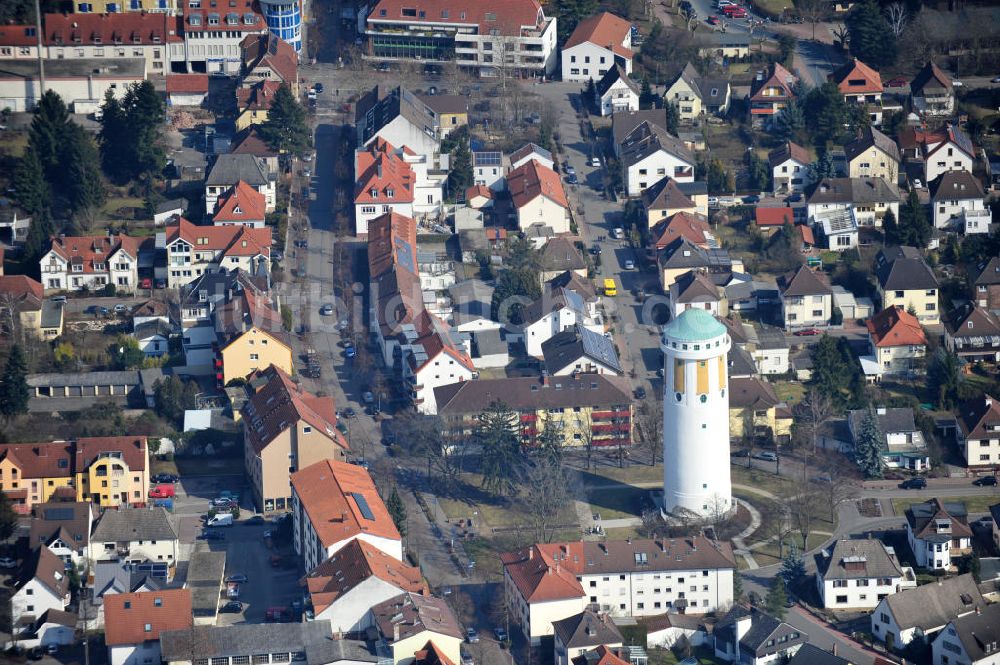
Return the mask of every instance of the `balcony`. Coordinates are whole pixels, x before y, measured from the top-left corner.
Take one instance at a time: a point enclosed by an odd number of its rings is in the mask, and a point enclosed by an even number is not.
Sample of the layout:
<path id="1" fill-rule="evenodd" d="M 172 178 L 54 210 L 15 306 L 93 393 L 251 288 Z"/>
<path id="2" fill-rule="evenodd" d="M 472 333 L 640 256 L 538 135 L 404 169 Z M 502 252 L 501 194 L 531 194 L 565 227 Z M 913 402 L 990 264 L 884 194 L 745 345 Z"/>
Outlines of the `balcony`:
<path id="1" fill-rule="evenodd" d="M 593 420 L 606 420 L 616 418 L 629 418 L 631 414 L 629 410 L 617 410 L 613 411 L 596 411 L 592 412 L 591 416 Z"/>

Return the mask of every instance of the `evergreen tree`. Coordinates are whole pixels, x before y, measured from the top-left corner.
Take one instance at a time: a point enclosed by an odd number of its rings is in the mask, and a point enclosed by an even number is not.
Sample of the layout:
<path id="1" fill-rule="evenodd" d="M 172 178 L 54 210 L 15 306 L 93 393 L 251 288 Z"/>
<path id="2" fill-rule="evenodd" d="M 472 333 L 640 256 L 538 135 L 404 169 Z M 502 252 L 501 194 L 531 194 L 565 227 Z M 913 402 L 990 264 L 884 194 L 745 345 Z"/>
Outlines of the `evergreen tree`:
<path id="1" fill-rule="evenodd" d="M 282 153 L 301 154 L 308 150 L 311 143 L 309 130 L 306 120 L 306 112 L 302 105 L 296 100 L 289 86 L 283 83 L 279 86 L 272 100 L 267 120 L 259 129 L 260 136 L 270 147 Z"/>
<path id="2" fill-rule="evenodd" d="M 9 420 L 16 416 L 28 412 L 29 388 L 27 382 L 27 362 L 20 345 L 14 344 L 10 350 L 0 382 L 0 414 L 5 420 Z"/>
<path id="3" fill-rule="evenodd" d="M 639 104 L 641 109 L 652 109 L 656 107 L 657 95 L 652 90 L 651 86 L 648 79 L 644 79 L 642 83 L 639 99 Z"/>
<path id="4" fill-rule="evenodd" d="M 129 87 L 123 100 L 123 108 L 127 114 L 129 129 L 131 168 L 131 177 L 136 178 L 161 172 L 165 164 L 165 157 L 160 141 L 165 109 L 163 101 L 150 80 L 146 80 Z"/>
<path id="5" fill-rule="evenodd" d="M 828 81 L 822 85 L 810 91 L 804 101 L 804 115 L 810 119 L 808 124 L 814 144 L 823 150 L 829 140 L 833 140 L 844 132 L 844 125 L 848 122 L 849 110 L 842 94 L 835 83 Z"/>
<path id="6" fill-rule="evenodd" d="M 809 165 L 809 177 L 812 182 L 818 182 L 825 178 L 835 177 L 836 169 L 831 152 L 825 146 L 820 151 L 819 159 Z"/>
<path id="7" fill-rule="evenodd" d="M 509 496 L 515 488 L 515 480 L 519 475 L 520 461 L 520 449 L 517 430 L 517 414 L 500 401 L 493 401 L 478 417 L 478 424 L 474 436 L 481 449 L 481 461 L 482 483 L 484 489 L 500 496 Z"/>
<path id="8" fill-rule="evenodd" d="M 394 485 L 389 498 L 386 503 L 387 510 L 392 518 L 395 525 L 401 536 L 405 537 L 407 532 L 407 514 L 405 506 Z"/>
<path id="9" fill-rule="evenodd" d="M 580 21 L 597 14 L 598 4 L 597 0 L 557 0 L 555 4 L 555 14 L 558 19 L 557 23 L 559 45 L 564 43 L 573 32 Z"/>
<path id="10" fill-rule="evenodd" d="M 54 235 L 56 230 L 51 218 L 50 211 L 46 208 L 33 215 L 22 252 L 24 266 L 29 267 L 32 274 L 37 274 L 39 267 L 39 261 L 48 248 L 50 238 Z"/>
<path id="11" fill-rule="evenodd" d="M 97 149 L 91 137 L 78 125 L 70 122 L 65 135 L 62 150 L 62 164 L 66 174 L 66 182 L 64 195 L 70 208 L 77 217 L 90 215 L 106 201 L 106 192 L 99 171 L 94 166 L 100 162 Z"/>
<path id="12" fill-rule="evenodd" d="M 738 570 L 734 571 L 733 580 L 733 598 L 734 602 L 738 602 L 742 597 L 744 592 L 743 587 L 742 576 Z"/>
<path id="13" fill-rule="evenodd" d="M 898 244 L 911 246 L 921 249 L 926 248 L 933 232 L 933 228 L 928 220 L 925 208 L 920 202 L 915 190 L 911 190 L 907 201 L 900 209 L 900 216 L 898 226 Z"/>
<path id="14" fill-rule="evenodd" d="M 786 556 L 782 561 L 782 566 L 780 575 L 787 587 L 792 587 L 805 576 L 805 568 L 803 560 L 796 543 L 792 542 L 789 546 Z"/>
<path id="15" fill-rule="evenodd" d="M 869 408 L 863 417 L 857 434 L 855 438 L 855 447 L 854 454 L 856 463 L 868 479 L 878 479 L 883 477 L 883 461 L 881 455 L 883 449 L 881 433 L 878 426 L 877 417 L 874 410 Z"/>
<path id="16" fill-rule="evenodd" d="M 474 183 L 471 151 L 467 141 L 459 141 L 451 152 L 450 167 L 448 178 L 448 186 L 452 196 L 464 195 L 466 189 Z"/>
<path id="17" fill-rule="evenodd" d="M 29 133 L 29 145 L 38 157 L 50 185 L 63 182 L 60 171 L 60 161 L 65 131 L 71 121 L 67 108 L 59 95 L 51 90 L 47 90 L 36 106 Z"/>
<path id="18" fill-rule="evenodd" d="M 854 6 L 848 14 L 845 22 L 847 28 L 851 55 L 877 69 L 891 66 L 895 63 L 897 56 L 896 40 L 876 0 L 865 0 Z"/>
<path id="19" fill-rule="evenodd" d="M 679 109 L 675 103 L 671 102 L 665 105 L 665 112 L 666 116 L 665 127 L 670 135 L 677 136 L 680 120 Z"/>
<path id="20" fill-rule="evenodd" d="M 127 178 L 128 167 L 126 163 L 127 146 L 126 145 L 128 132 L 127 125 L 128 120 L 122 106 L 111 90 L 108 90 L 101 108 L 103 115 L 100 122 L 101 128 L 98 137 L 102 160 L 102 166 L 108 177 L 117 182 L 124 182 Z"/>
<path id="21" fill-rule="evenodd" d="M 882 223 L 885 240 L 885 245 L 891 246 L 900 245 L 899 236 L 899 226 L 895 215 L 891 210 L 887 210 L 883 218 Z"/>
<path id="22" fill-rule="evenodd" d="M 943 347 L 939 347 L 932 357 L 928 366 L 927 374 L 929 390 L 939 409 L 946 410 L 952 410 L 957 406 L 960 400 L 960 362 L 957 356 Z"/>
<path id="23" fill-rule="evenodd" d="M 122 370 L 135 369 L 141 367 L 145 359 L 145 355 L 139 346 L 137 339 L 131 336 L 119 335 L 116 341 L 108 346 L 107 350 L 110 357 L 113 368 L 117 370 Z"/>
<path id="24" fill-rule="evenodd" d="M 538 272 L 530 268 L 510 268 L 501 272 L 498 277 L 492 299 L 491 307 L 493 319 L 498 321 L 503 320 L 518 325 L 523 322 L 522 315 L 525 300 L 529 302 L 536 300 L 542 295 Z M 507 311 L 501 311 L 505 306 Z"/>
<path id="25" fill-rule="evenodd" d="M 747 157 L 750 186 L 753 190 L 766 191 L 771 180 L 771 171 L 768 162 L 760 158 L 753 149 L 747 152 Z"/>
<path id="26" fill-rule="evenodd" d="M 13 535 L 17 527 L 18 517 L 6 492 L 0 492 L 0 541 L 5 541 Z"/>
<path id="27" fill-rule="evenodd" d="M 774 133 L 780 138 L 784 140 L 797 140 L 806 127 L 805 118 L 801 104 L 797 99 L 793 99 L 779 112 L 774 121 Z"/>
<path id="28" fill-rule="evenodd" d="M 786 612 L 786 607 L 788 600 L 784 582 L 781 575 L 774 577 L 765 600 L 765 607 L 768 614 L 780 620 L 784 619 Z"/>
<path id="29" fill-rule="evenodd" d="M 29 146 L 17 164 L 13 177 L 13 185 L 16 191 L 16 201 L 29 215 L 35 216 L 48 208 L 51 194 L 42 164 L 33 148 Z"/>
<path id="30" fill-rule="evenodd" d="M 559 466 L 562 461 L 562 449 L 563 437 L 561 432 L 554 426 L 550 423 L 546 423 L 542 431 L 537 438 L 537 445 L 540 458 L 539 463 L 544 463 Z"/>

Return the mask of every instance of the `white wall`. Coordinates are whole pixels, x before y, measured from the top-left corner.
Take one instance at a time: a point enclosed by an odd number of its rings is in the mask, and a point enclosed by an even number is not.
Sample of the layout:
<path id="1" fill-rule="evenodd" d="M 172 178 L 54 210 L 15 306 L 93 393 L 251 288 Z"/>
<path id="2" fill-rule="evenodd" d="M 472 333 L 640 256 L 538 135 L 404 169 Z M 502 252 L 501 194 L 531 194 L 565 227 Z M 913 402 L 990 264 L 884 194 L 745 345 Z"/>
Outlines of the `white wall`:
<path id="1" fill-rule="evenodd" d="M 322 612 L 316 615 L 315 620 L 330 620 L 332 633 L 363 631 L 373 624 L 373 618 L 370 612 L 370 607 L 402 594 L 402 590 L 377 577 L 372 576 L 338 597 L 331 605 Z"/>
<path id="2" fill-rule="evenodd" d="M 885 596 L 892 594 L 902 588 L 912 588 L 916 586 L 916 581 L 905 581 L 900 577 L 890 578 L 890 584 L 878 585 L 878 578 L 855 579 L 839 581 L 846 582 L 847 586 L 834 588 L 834 580 L 824 580 L 817 574 L 818 587 L 824 602 L 824 609 L 874 609 Z M 845 596 L 846 600 L 838 601 L 838 596 Z M 863 587 L 860 583 L 867 583 Z"/>
<path id="3" fill-rule="evenodd" d="M 790 158 L 776 165 L 772 170 L 772 177 L 774 189 L 778 190 L 783 188 L 787 191 L 794 192 L 802 192 L 809 183 L 808 172 L 808 166 L 800 163 Z"/>
<path id="4" fill-rule="evenodd" d="M 525 328 L 524 333 L 524 341 L 527 354 L 540 359 L 543 355 L 541 345 L 563 330 L 576 325 L 579 321 L 575 311 L 568 307 L 563 307 L 545 315 L 540 319 Z"/>
<path id="5" fill-rule="evenodd" d="M 429 136 L 424 132 L 422 127 L 417 127 L 401 116 L 398 116 L 385 126 L 375 135 L 370 138 L 366 145 L 371 143 L 377 137 L 381 137 L 395 147 L 399 148 L 406 146 L 418 154 L 431 158 L 439 148 L 439 141 L 434 137 Z"/>
<path id="6" fill-rule="evenodd" d="M 932 641 L 932 665 L 954 665 L 972 662 L 951 623 Z M 1000 652 L 996 652 L 991 655 L 975 661 L 975 665 L 1000 665 Z M 952 647 L 951 649 L 944 648 L 945 643 Z"/>
<path id="7" fill-rule="evenodd" d="M 600 108 L 602 116 L 608 116 L 615 112 L 624 111 L 635 111 L 639 109 L 639 95 L 624 82 L 620 80 L 611 86 L 600 99 Z"/>
<path id="8" fill-rule="evenodd" d="M 984 210 L 985 208 L 983 199 L 950 200 L 945 197 L 932 202 L 933 217 L 933 221 L 935 228 L 940 229 L 948 227 L 955 222 L 951 219 L 958 216 L 964 211 Z"/>
<path id="9" fill-rule="evenodd" d="M 57 93 L 69 107 L 75 100 L 103 100 L 107 91 L 111 90 L 117 99 L 121 99 L 129 85 L 142 82 L 146 76 L 118 76 L 107 75 L 101 76 L 66 78 L 46 76 L 46 89 Z M 0 78 L 0 99 L 5 107 L 9 107 L 15 113 L 32 111 L 40 95 L 40 86 L 37 80 L 27 80 L 20 78 Z"/>
<path id="10" fill-rule="evenodd" d="M 146 559 L 151 561 L 164 562 L 172 564 L 176 562 L 178 557 L 178 542 L 175 538 L 171 540 L 155 540 L 130 541 L 128 545 L 129 554 L 126 558 L 131 561 L 140 561 Z M 117 542 L 102 542 L 96 541 L 91 544 L 91 556 L 94 561 L 120 558 L 115 550 Z"/>
<path id="11" fill-rule="evenodd" d="M 663 150 L 659 150 L 627 168 L 625 174 L 625 183 L 626 191 L 629 196 L 639 196 L 643 190 L 651 186 L 667 175 L 678 182 L 694 182 L 693 172 L 694 166 Z M 686 175 L 675 175 L 675 168 L 690 169 L 690 173 Z"/>
<path id="12" fill-rule="evenodd" d="M 949 170 L 963 170 L 971 173 L 973 167 L 972 158 L 953 144 L 942 147 L 926 157 L 925 162 L 925 185 Z"/>
<path id="13" fill-rule="evenodd" d="M 540 223 L 551 227 L 556 234 L 570 232 L 568 211 L 561 205 L 543 195 L 539 195 L 517 210 L 519 228 L 523 231 L 533 224 Z"/>
<path id="14" fill-rule="evenodd" d="M 415 374 L 416 385 L 423 385 L 422 389 L 417 392 L 417 398 L 424 401 L 416 406 L 419 412 L 430 415 L 436 415 L 437 409 L 434 388 L 470 380 L 473 378 L 473 372 L 449 355 L 442 352 L 423 366 L 419 368 Z M 409 368 L 408 364 L 404 367 Z"/>
<path id="15" fill-rule="evenodd" d="M 32 615 L 36 617 L 51 609 L 64 610 L 68 598 L 62 598 L 38 580 L 33 578 L 11 597 L 11 614 L 15 623 L 22 615 Z"/>
<path id="16" fill-rule="evenodd" d="M 614 67 L 615 61 L 613 52 L 609 49 L 590 42 L 585 42 L 562 51 L 562 80 L 585 82 L 592 79 L 596 82 L 601 79 L 608 70 Z M 631 60 L 625 60 L 625 73 L 631 73 L 632 67 Z"/>
<path id="17" fill-rule="evenodd" d="M 160 645 L 158 639 L 140 644 L 113 646 L 108 647 L 108 655 L 109 665 L 157 665 L 161 664 Z"/>
<path id="18" fill-rule="evenodd" d="M 702 614 L 731 606 L 733 602 L 733 569 L 710 569 L 665 572 L 625 573 L 625 580 L 620 580 L 620 574 L 583 575 L 581 583 L 588 597 L 586 602 L 599 604 L 602 612 L 607 612 L 613 616 L 650 616 L 676 611 L 676 602 L 682 598 L 688 602 L 688 612 Z"/>

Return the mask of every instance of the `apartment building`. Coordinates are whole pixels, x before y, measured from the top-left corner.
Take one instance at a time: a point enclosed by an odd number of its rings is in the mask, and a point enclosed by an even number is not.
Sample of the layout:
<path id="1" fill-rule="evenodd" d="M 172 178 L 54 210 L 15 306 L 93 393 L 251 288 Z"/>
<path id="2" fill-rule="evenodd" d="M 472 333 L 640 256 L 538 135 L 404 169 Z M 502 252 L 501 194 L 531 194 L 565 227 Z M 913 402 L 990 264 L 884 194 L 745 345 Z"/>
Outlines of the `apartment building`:
<path id="1" fill-rule="evenodd" d="M 103 508 L 115 508 L 146 503 L 150 485 L 150 473 L 149 452 L 146 437 L 117 436 L 113 437 L 82 437 L 73 442 L 74 457 L 72 466 L 75 478 L 74 484 L 77 494 L 77 501 L 88 501 Z"/>
<path id="2" fill-rule="evenodd" d="M 92 562 L 111 560 L 137 565 L 147 563 L 160 565 L 162 581 L 166 582 L 172 579 L 179 555 L 178 535 L 165 508 L 154 507 L 143 510 L 105 511 L 93 533 L 90 558 Z"/>
<path id="3" fill-rule="evenodd" d="M 148 74 L 162 76 L 170 71 L 169 48 L 173 45 L 183 45 L 183 40 L 178 17 L 166 12 L 116 12 L 103 13 L 46 14 L 44 21 L 44 48 L 47 58 L 100 58 L 112 66 L 117 59 L 143 59 Z"/>
<path id="4" fill-rule="evenodd" d="M 972 172 L 975 159 L 975 148 L 969 137 L 955 125 L 949 124 L 936 130 L 927 130 L 920 127 L 907 127 L 899 132 L 899 145 L 904 156 L 923 165 L 924 183 L 928 183 L 947 171 L 958 170 Z"/>
<path id="5" fill-rule="evenodd" d="M 451 384 L 469 381 L 479 376 L 464 342 L 460 340 L 459 334 L 438 317 L 424 309 L 415 318 L 412 324 L 403 324 L 397 340 L 401 351 L 401 376 L 413 403 L 419 412 L 427 414 L 437 414 L 439 408 L 436 398 L 436 389 Z"/>
<path id="6" fill-rule="evenodd" d="M 629 197 L 639 197 L 646 188 L 668 176 L 678 183 L 689 183 L 694 181 L 695 157 L 682 141 L 654 123 L 644 122 L 637 127 L 624 138 L 620 149 L 625 191 Z"/>
<path id="7" fill-rule="evenodd" d="M 872 610 L 886 597 L 907 588 L 914 588 L 918 585 L 912 568 L 902 567 L 894 551 L 880 541 L 869 538 L 860 540 L 838 540 L 831 549 L 822 551 L 818 557 L 816 580 L 819 593 L 824 608 L 842 610 Z"/>
<path id="8" fill-rule="evenodd" d="M 1000 463 L 1000 406 L 992 396 L 987 395 L 969 400 L 960 407 L 957 418 L 958 422 L 957 436 L 959 449 L 963 454 L 968 467 L 974 468 L 978 467 L 983 470 L 995 469 Z"/>
<path id="9" fill-rule="evenodd" d="M 180 217 L 175 224 L 168 225 L 165 230 L 166 239 L 168 288 L 179 288 L 206 273 L 238 268 L 252 275 L 270 271 L 271 228 L 250 228 L 243 225 L 235 226 L 198 226 Z"/>
<path id="10" fill-rule="evenodd" d="M 603 12 L 580 21 L 574 31 L 566 41 L 562 50 L 562 81 L 585 81 L 591 80 L 597 81 L 616 65 L 621 66 L 626 74 L 631 74 L 634 53 L 632 49 L 632 27 L 629 21 L 608 12 Z"/>
<path id="11" fill-rule="evenodd" d="M 833 299 L 833 292 L 825 275 L 816 272 L 805 266 L 801 266 L 794 271 L 779 278 L 778 285 L 785 330 L 804 327 L 819 326 L 824 327 L 828 325 L 832 315 Z"/>
<path id="12" fill-rule="evenodd" d="M 273 212 L 276 204 L 275 182 L 264 160 L 248 154 L 227 154 L 219 155 L 209 170 L 205 182 L 205 210 L 207 215 L 212 215 L 217 207 L 218 198 L 242 182 L 265 196 L 265 212 Z M 266 106 L 270 106 L 269 101 Z"/>
<path id="13" fill-rule="evenodd" d="M 929 183 L 933 224 L 936 229 L 944 229 L 965 234 L 983 233 L 987 234 L 991 231 L 992 214 L 985 204 L 985 194 L 979 180 L 968 171 L 946 171 Z"/>
<path id="14" fill-rule="evenodd" d="M 984 307 L 965 303 L 949 314 L 945 321 L 945 346 L 964 361 L 971 362 L 981 361 L 992 362 L 1000 362 L 1000 317 Z"/>
<path id="15" fill-rule="evenodd" d="M 176 0 L 183 5 L 183 44 L 171 44 L 171 68 L 174 73 L 202 73 L 226 75 L 238 75 L 241 69 L 242 43 L 246 35 L 267 33 L 268 26 L 252 0 L 232 0 L 223 7 L 213 0 Z"/>
<path id="16" fill-rule="evenodd" d="M 919 251 L 914 247 L 901 246 L 884 248 L 876 255 L 875 266 L 877 289 L 883 308 L 899 307 L 907 311 L 913 310 L 918 321 L 924 325 L 937 325 L 940 321 L 940 313 L 938 303 L 938 286 L 937 279 Z"/>
<path id="17" fill-rule="evenodd" d="M 152 244 L 150 239 L 141 239 L 120 234 L 104 236 L 55 236 L 51 238 L 49 248 L 42 256 L 39 262 L 42 286 L 48 291 L 77 291 L 83 289 L 96 291 L 111 285 L 117 290 L 132 292 L 138 287 L 138 268 L 140 247 Z"/>
<path id="18" fill-rule="evenodd" d="M 894 182 L 888 182 L 880 177 L 854 177 L 850 178 L 824 178 L 814 189 L 807 201 L 807 217 L 813 223 L 824 213 L 840 211 L 849 211 L 856 227 L 881 227 L 886 212 L 891 211 L 898 221 L 900 196 L 899 191 Z"/>

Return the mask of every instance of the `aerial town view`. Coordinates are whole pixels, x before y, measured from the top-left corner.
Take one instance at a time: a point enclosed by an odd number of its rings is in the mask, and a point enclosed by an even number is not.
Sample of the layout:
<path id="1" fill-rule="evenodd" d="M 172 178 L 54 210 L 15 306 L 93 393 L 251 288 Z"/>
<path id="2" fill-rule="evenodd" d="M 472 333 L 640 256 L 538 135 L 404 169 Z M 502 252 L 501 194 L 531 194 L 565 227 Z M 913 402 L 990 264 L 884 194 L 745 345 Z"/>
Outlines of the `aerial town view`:
<path id="1" fill-rule="evenodd" d="M 0 0 L 0 665 L 1000 665 L 1000 0 Z"/>

